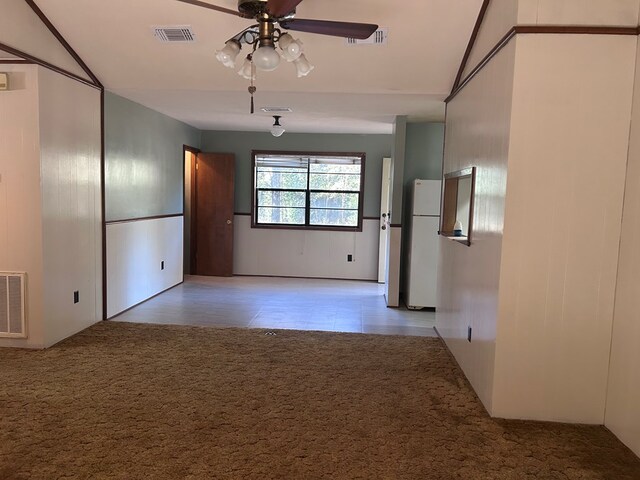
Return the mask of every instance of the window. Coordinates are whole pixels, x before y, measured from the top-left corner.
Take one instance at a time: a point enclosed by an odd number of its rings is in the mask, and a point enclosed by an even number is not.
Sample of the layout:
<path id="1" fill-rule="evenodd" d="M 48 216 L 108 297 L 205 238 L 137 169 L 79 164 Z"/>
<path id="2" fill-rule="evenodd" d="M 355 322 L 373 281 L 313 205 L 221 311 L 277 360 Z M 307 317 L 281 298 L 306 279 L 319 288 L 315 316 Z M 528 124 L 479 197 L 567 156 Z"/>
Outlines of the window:
<path id="1" fill-rule="evenodd" d="M 318 153 L 253 151 L 254 195 L 252 218 L 252 227 L 263 227 L 362 230 L 362 201 L 365 155 L 361 153 Z"/>

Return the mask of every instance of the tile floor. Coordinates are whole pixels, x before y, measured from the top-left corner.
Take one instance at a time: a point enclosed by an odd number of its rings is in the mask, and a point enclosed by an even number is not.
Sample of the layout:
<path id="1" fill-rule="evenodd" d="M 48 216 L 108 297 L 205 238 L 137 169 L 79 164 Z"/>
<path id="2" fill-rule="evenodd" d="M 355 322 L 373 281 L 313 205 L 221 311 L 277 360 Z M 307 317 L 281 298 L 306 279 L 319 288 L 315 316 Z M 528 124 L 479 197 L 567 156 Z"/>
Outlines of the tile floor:
<path id="1" fill-rule="evenodd" d="M 228 278 L 187 276 L 184 283 L 114 318 L 118 321 L 209 326 L 312 330 L 417 336 L 434 336 L 435 313 L 430 311 L 412 311 L 405 308 L 395 309 L 387 308 L 383 296 L 384 286 L 372 282 L 261 277 L 232 277 Z"/>

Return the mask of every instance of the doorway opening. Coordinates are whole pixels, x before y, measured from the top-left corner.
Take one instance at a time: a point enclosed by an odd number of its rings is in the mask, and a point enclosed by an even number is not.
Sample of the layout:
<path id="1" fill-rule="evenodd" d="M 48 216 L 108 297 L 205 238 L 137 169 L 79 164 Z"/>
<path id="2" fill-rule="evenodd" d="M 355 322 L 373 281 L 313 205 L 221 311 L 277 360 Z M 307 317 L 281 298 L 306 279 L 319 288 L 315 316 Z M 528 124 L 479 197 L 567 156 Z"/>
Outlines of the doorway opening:
<path id="1" fill-rule="evenodd" d="M 206 153 L 184 146 L 184 163 L 185 169 L 184 180 L 184 262 L 186 274 L 209 276 L 233 276 L 234 199 L 235 159 L 234 154 Z"/>
<path id="2" fill-rule="evenodd" d="M 193 236 L 192 231 L 192 207 L 194 200 L 195 189 L 193 187 L 195 184 L 195 167 L 197 156 L 199 150 L 195 148 L 184 145 L 183 148 L 184 170 L 183 210 L 184 216 L 184 235 L 183 262 L 184 274 L 188 275 L 192 273 L 194 267 L 191 263 L 192 241 Z"/>

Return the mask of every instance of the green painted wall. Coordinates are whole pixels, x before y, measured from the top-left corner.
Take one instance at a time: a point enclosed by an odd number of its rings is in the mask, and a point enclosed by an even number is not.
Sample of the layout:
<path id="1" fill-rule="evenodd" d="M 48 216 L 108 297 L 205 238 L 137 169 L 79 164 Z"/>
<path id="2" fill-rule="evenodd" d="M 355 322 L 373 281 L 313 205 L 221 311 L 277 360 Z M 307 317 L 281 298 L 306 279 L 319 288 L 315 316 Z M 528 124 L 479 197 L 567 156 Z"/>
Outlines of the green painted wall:
<path id="1" fill-rule="evenodd" d="M 403 225 L 407 225 L 410 217 L 410 205 L 407 205 L 407 196 L 410 191 L 412 182 L 416 179 L 441 180 L 442 175 L 444 148 L 444 123 L 408 123 L 406 127 L 406 136 L 404 170 L 403 175 L 404 180 L 403 197 Z"/>
<path id="2" fill-rule="evenodd" d="M 184 166 L 183 149 L 184 144 L 198 148 L 200 144 L 201 132 L 197 129 L 136 103 L 111 93 L 105 91 L 105 208 L 107 221 L 171 214 L 178 214 L 183 212 L 183 170 Z"/>
<path id="3" fill-rule="evenodd" d="M 406 142 L 404 172 L 405 187 L 410 184 L 416 178 L 432 180 L 437 180 L 441 179 L 444 147 L 444 123 L 408 123 L 406 133 Z"/>
<path id="4" fill-rule="evenodd" d="M 405 159 L 403 176 L 404 180 L 403 199 L 404 204 L 403 213 L 403 227 L 408 226 L 411 214 L 411 209 L 407 202 L 407 196 L 410 191 L 412 182 L 416 179 L 441 180 L 442 175 L 444 148 L 444 123 L 407 123 L 406 130 Z M 403 235 L 401 274 L 401 290 L 404 290 L 405 270 L 409 235 Z"/>
<path id="5" fill-rule="evenodd" d="M 319 151 L 344 152 L 366 152 L 364 206 L 364 216 L 379 217 L 382 158 L 390 156 L 393 139 L 392 135 L 319 134 L 286 133 L 277 139 L 267 132 L 247 132 L 203 131 L 201 147 L 203 152 L 234 153 L 236 158 L 235 211 L 241 213 L 249 213 L 251 209 L 252 188 L 251 150 Z"/>

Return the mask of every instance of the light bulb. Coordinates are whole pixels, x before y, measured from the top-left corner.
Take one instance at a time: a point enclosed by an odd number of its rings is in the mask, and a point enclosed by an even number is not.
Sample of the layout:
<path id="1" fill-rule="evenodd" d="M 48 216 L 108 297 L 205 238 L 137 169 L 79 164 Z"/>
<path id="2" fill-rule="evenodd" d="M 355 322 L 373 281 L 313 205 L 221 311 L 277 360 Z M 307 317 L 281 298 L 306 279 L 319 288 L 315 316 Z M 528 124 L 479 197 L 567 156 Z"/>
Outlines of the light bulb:
<path id="1" fill-rule="evenodd" d="M 221 62 L 225 66 L 230 68 L 234 68 L 236 59 L 241 49 L 240 43 L 233 39 L 226 42 L 224 47 L 220 50 L 216 51 L 216 59 Z"/>
<path id="2" fill-rule="evenodd" d="M 315 67 L 309 63 L 304 54 L 302 54 L 293 62 L 296 67 L 298 78 L 303 77 L 308 75 Z"/>
<path id="3" fill-rule="evenodd" d="M 282 56 L 289 62 L 295 61 L 302 54 L 303 50 L 302 41 L 294 39 L 290 34 L 284 34 L 280 36 L 278 43 L 282 51 Z"/>
<path id="4" fill-rule="evenodd" d="M 267 71 L 271 71 L 278 67 L 280 61 L 280 57 L 273 46 L 260 46 L 253 54 L 253 61 L 256 67 L 262 70 Z"/>

